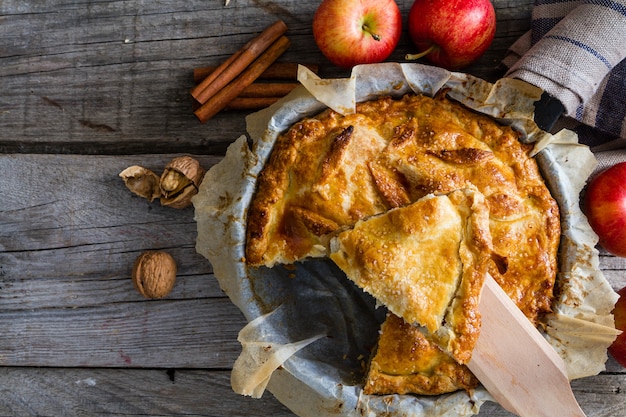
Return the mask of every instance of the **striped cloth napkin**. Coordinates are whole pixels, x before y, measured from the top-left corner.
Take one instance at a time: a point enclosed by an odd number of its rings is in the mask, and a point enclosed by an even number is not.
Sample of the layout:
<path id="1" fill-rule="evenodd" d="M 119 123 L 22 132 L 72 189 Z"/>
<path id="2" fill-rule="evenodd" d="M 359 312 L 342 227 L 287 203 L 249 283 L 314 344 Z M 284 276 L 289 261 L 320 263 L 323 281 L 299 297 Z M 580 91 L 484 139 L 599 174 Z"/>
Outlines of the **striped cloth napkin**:
<path id="1" fill-rule="evenodd" d="M 614 164 L 616 157 L 626 159 L 626 0 L 535 0 L 532 12 L 531 30 L 513 44 L 503 62 L 508 69 L 506 76 L 522 79 L 543 89 L 563 104 L 565 117 L 560 119 L 554 129 L 568 128 L 577 132 L 581 141 L 591 147 L 594 152 L 611 151 L 608 155 Z"/>

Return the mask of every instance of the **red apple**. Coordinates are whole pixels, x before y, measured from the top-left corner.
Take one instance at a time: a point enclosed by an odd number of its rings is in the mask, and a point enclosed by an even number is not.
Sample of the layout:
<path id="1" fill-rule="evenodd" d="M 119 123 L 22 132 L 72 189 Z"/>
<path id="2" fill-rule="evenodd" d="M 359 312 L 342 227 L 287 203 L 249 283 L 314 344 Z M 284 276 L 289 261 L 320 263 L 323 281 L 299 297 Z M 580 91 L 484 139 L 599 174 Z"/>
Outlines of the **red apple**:
<path id="1" fill-rule="evenodd" d="M 409 11 L 408 25 L 410 37 L 420 52 L 412 55 L 407 55 L 406 59 L 416 59 L 423 56 L 433 64 L 452 70 L 460 69 L 470 64 L 480 57 L 492 43 L 495 34 L 496 22 L 495 10 L 490 0 L 416 0 Z"/>
<path id="2" fill-rule="evenodd" d="M 611 354 L 622 366 L 626 367 L 626 287 L 623 287 L 618 293 L 620 297 L 617 302 L 613 311 L 615 324 L 616 328 L 623 331 L 608 349 Z"/>
<path id="3" fill-rule="evenodd" d="M 584 198 L 584 211 L 592 228 L 599 237 L 599 244 L 609 252 L 617 256 L 626 257 L 626 161 L 616 164 L 593 177 L 588 184 Z"/>
<path id="4" fill-rule="evenodd" d="M 402 27 L 402 20 L 399 8 L 394 0 L 323 0 L 313 17 L 313 35 L 316 43 L 323 54 L 335 65 L 345 68 L 349 68 L 359 64 L 382 62 L 393 52 L 400 38 Z"/>

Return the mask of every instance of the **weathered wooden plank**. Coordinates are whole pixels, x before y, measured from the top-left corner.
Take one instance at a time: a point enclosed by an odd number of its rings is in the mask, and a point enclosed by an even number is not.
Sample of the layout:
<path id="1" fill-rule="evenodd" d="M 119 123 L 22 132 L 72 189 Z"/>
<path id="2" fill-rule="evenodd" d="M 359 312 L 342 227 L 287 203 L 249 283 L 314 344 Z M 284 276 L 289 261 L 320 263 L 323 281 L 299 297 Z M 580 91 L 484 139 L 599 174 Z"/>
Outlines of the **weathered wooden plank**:
<path id="1" fill-rule="evenodd" d="M 3 336 L 0 342 L 0 364 L 43 366 L 127 366 L 148 367 L 171 366 L 200 367 L 228 367 L 238 354 L 237 331 L 245 324 L 239 312 L 225 297 L 213 276 L 209 262 L 195 252 L 196 225 L 193 216 L 193 208 L 178 210 L 161 206 L 157 201 L 151 203 L 132 194 L 117 175 L 126 167 L 133 164 L 144 165 L 159 173 L 174 155 L 150 155 L 119 157 L 36 155 L 0 155 L 1 172 L 13 173 L 0 181 L 0 263 L 0 319 Z M 168 299 L 161 301 L 146 301 L 133 288 L 130 276 L 133 259 L 147 249 L 165 249 L 173 255 L 178 265 L 178 282 Z M 207 169 L 218 159 L 204 156 L 200 160 Z"/>
<path id="2" fill-rule="evenodd" d="M 184 151 L 204 153 L 223 152 L 227 143 L 243 132 L 244 122 L 241 114 L 227 114 L 215 121 L 209 129 L 197 122 L 192 112 L 188 91 L 192 87 L 191 72 L 193 67 L 221 61 L 277 17 L 260 8 L 242 4 L 226 8 L 219 2 L 194 1 L 182 9 L 174 2 L 108 2 L 81 4 L 49 2 L 35 12 L 14 6 L 13 14 L 4 16 L 9 42 L 0 67 L 5 103 L 2 110 L 3 141 L 5 148 L 14 151 L 29 150 L 28 143 L 39 143 L 44 152 L 84 152 L 117 153 L 146 152 L 146 143 L 151 143 L 152 152 L 181 150 L 180 145 L 187 143 Z"/>
<path id="3" fill-rule="evenodd" d="M 67 417 L 89 415 L 113 415 L 120 416 L 131 415 L 172 416 L 183 415 L 206 416 L 254 416 L 269 415 L 279 417 L 294 416 L 267 391 L 262 398 L 257 400 L 235 394 L 230 388 L 229 371 L 178 370 L 75 369 L 16 368 L 0 368 L 0 416 L 62 415 Z M 614 417 L 626 414 L 626 395 L 623 390 L 624 377 L 617 375 L 604 375 L 594 377 L 582 384 L 577 382 L 573 384 L 575 394 L 584 407 L 589 417 Z M 487 403 L 482 406 L 479 416 L 513 417 L 496 403 Z"/>
<path id="4" fill-rule="evenodd" d="M 239 353 L 240 347 L 237 341 L 237 332 L 246 323 L 238 310 L 225 298 L 209 299 L 151 301 L 141 300 L 134 302 L 108 304 L 92 307 L 3 311 L 0 315 L 0 326 L 3 330 L 0 342 L 0 366 L 100 367 L 229 368 Z"/>
<path id="5" fill-rule="evenodd" d="M 33 262 L 24 261 L 23 265 L 0 264 L 0 312 L 17 311 L 23 312 L 36 309 L 70 308 L 74 309 L 118 303 L 132 303 L 142 300 L 141 296 L 135 292 L 130 277 L 130 266 L 120 270 L 103 271 L 101 275 L 78 275 L 69 270 L 63 275 L 63 264 L 55 268 L 49 267 L 49 276 L 28 276 L 27 272 L 19 273 L 23 269 L 28 270 L 29 266 L 39 261 L 32 255 Z M 193 300 L 224 297 L 215 279 L 210 273 L 197 273 L 190 271 L 202 267 L 207 267 L 205 259 L 198 256 L 183 256 L 181 251 L 168 250 L 176 260 L 183 260 L 188 267 L 181 267 L 178 272 L 175 286 L 167 300 Z M 6 258 L 4 254 L 0 254 L 0 259 Z"/>
<path id="6" fill-rule="evenodd" d="M 626 274 L 623 269 L 619 270 L 603 269 L 603 272 L 605 276 L 610 283 L 614 290 L 618 290 L 626 286 Z M 604 268 L 604 263 L 600 263 L 601 267 Z"/>
<path id="7" fill-rule="evenodd" d="M 0 416 L 83 416 L 96 415 L 119 416 L 234 416 L 264 416 L 289 417 L 294 415 L 268 393 L 261 399 L 257 400 L 237 395 L 230 388 L 229 371 L 177 370 L 132 370 L 0 368 Z"/>
<path id="8" fill-rule="evenodd" d="M 0 57 L 0 91 L 4 92 L 0 105 L 0 152 L 28 152 L 110 154 L 188 152 L 202 154 L 223 153 L 227 145 L 245 130 L 244 112 L 224 112 L 203 125 L 196 120 L 188 92 L 193 85 L 191 70 L 196 67 L 219 63 L 274 20 L 281 17 L 288 25 L 292 46 L 281 60 L 320 63 L 322 76 L 346 75 L 344 71 L 330 65 L 315 46 L 311 31 L 311 22 L 317 3 L 238 1 L 224 8 L 221 3 L 198 0 L 182 3 L 173 1 L 153 2 L 61 2 L 53 0 L 26 6 L 14 1 L 2 2 L 0 36 L 4 40 Z M 497 0 L 499 20 L 497 36 L 490 50 L 468 72 L 491 79 L 501 76 L 498 65 L 509 45 L 529 27 L 530 1 L 512 2 Z M 406 34 L 390 60 L 402 61 L 405 53 L 414 51 Z M 407 15 L 412 1 L 399 1 L 400 9 Z"/>
<path id="9" fill-rule="evenodd" d="M 171 297 L 189 298 L 223 296 L 211 274 L 211 265 L 195 251 L 196 226 L 193 216 L 193 208 L 178 210 L 160 206 L 158 201 L 151 203 L 132 194 L 117 175 L 126 167 L 133 164 L 143 164 L 160 174 L 167 161 L 175 155 L 128 157 L 89 157 L 33 155 L 2 155 L 0 165 L 7 175 L 0 184 L 0 193 L 3 197 L 0 207 L 0 273 L 3 282 L 1 294 L 3 309 L 92 306 L 107 303 L 123 302 L 136 299 L 130 284 L 130 273 L 133 261 L 143 250 L 160 249 L 169 251 L 177 261 L 179 281 Z M 201 159 L 207 168 L 217 159 L 206 157 Z"/>
<path id="10" fill-rule="evenodd" d="M 134 195 L 125 187 L 118 174 L 128 166 L 136 164 L 145 166 L 160 174 L 168 161 L 176 155 L 112 157 L 57 155 L 0 155 L 0 165 L 4 174 L 0 186 L 2 201 L 0 205 L 0 262 L 5 279 L 54 278 L 61 274 L 67 277 L 117 277 L 128 273 L 135 257 L 144 250 L 158 248 L 171 250 L 180 257 L 180 271 L 182 275 L 210 273 L 210 269 L 195 252 L 196 227 L 192 207 L 180 210 L 160 206 L 158 201 L 150 202 Z M 204 157 L 199 160 L 207 169 L 220 158 Z"/>
<path id="11" fill-rule="evenodd" d="M 240 349 L 236 339 L 238 331 L 245 322 L 237 310 L 226 298 L 216 299 L 150 302 L 146 301 L 76 309 L 44 309 L 3 312 L 0 319 L 3 336 L 0 346 L 0 365 L 11 366 L 51 366 L 72 367 L 76 366 L 117 367 L 164 367 L 223 368 L 231 366 Z"/>
<path id="12" fill-rule="evenodd" d="M 604 249 L 600 248 L 600 265 L 603 272 L 607 279 L 615 290 L 618 290 L 626 286 L 626 273 L 624 272 L 626 269 L 626 258 L 609 255 Z"/>

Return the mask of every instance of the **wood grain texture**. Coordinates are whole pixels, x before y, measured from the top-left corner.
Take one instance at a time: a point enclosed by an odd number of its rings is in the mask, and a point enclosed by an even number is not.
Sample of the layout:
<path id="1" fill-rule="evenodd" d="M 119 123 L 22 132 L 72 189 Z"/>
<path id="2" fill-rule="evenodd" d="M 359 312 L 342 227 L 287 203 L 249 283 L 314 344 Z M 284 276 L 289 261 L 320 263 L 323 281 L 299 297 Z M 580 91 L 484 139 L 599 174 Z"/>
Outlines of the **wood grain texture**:
<path id="1" fill-rule="evenodd" d="M 57 369 L 3 368 L 0 372 L 0 416 L 89 416 L 93 415 L 110 416 L 236 416 L 263 416 L 290 417 L 294 415 L 269 394 L 258 400 L 239 396 L 230 389 L 230 373 L 226 371 L 182 370 L 146 370 L 66 369 L 61 372 Z"/>
<path id="2" fill-rule="evenodd" d="M 192 208 L 180 210 L 164 207 L 157 201 L 151 203 L 131 193 L 118 175 L 126 166 L 137 164 L 149 167 L 160 174 L 168 161 L 176 155 L 147 155 L 124 157 L 61 155 L 1 155 L 0 164 L 6 172 L 25 173 L 11 176 L 0 183 L 0 195 L 3 195 L 0 263 L 2 276 L 0 295 L 0 327 L 4 330 L 0 345 L 0 364 L 23 366 L 176 367 L 207 368 L 225 368 L 231 366 L 238 353 L 237 331 L 246 322 L 220 290 L 212 274 L 210 264 L 195 251 L 196 228 Z M 164 302 L 147 301 L 134 290 L 129 276 L 133 261 L 142 252 L 149 249 L 162 249 L 172 254 L 178 265 L 177 285 Z M 207 169 L 219 159 L 212 157 L 198 157 Z"/>
<path id="3" fill-rule="evenodd" d="M 282 405 L 267 391 L 260 400 L 236 395 L 230 388 L 230 373 L 226 370 L 219 371 L 167 369 L 93 369 L 17 368 L 0 368 L 0 416 L 87 416 L 96 415 L 119 416 L 143 415 L 150 416 L 258 416 L 293 417 L 292 413 Z M 626 395 L 623 391 L 623 380 L 615 375 L 593 377 L 581 384 L 575 381 L 573 385 L 576 396 L 585 407 L 588 417 L 613 417 L 626 415 Z M 481 408 L 480 416 L 501 417 L 514 417 L 495 403 L 487 402 Z"/>
<path id="4" fill-rule="evenodd" d="M 219 64 L 275 19 L 284 19 L 292 45 L 280 60 L 299 62 L 320 62 L 320 76 L 343 76 L 347 73 L 332 67 L 315 46 L 310 27 L 317 2 L 265 1 L 232 1 L 227 8 L 219 1 L 193 0 L 184 2 L 116 1 L 112 2 L 47 0 L 27 7 L 18 1 L 4 1 L 0 7 L 2 46 L 0 57 L 0 91 L 4 92 L 0 105 L 0 152 L 25 152 L 111 154 L 186 152 L 201 154 L 219 154 L 245 130 L 242 112 L 223 112 L 204 127 L 194 117 L 189 92 L 194 84 L 192 74 L 193 68 Z M 468 71 L 493 80 L 501 75 L 498 65 L 509 45 L 529 27 L 529 0 L 514 2 L 496 0 L 499 26 L 491 49 Z M 390 60 L 402 61 L 406 52 L 414 52 L 406 33 Z M 405 17 L 412 1 L 397 1 Z"/>
<path id="5" fill-rule="evenodd" d="M 227 8 L 221 0 L 158 1 L 46 0 L 35 2 L 5 0 L 0 3 L 0 262 L 0 416 L 185 415 L 208 416 L 294 416 L 268 393 L 259 401 L 235 395 L 229 386 L 230 369 L 241 348 L 235 338 L 246 321 L 220 289 L 209 263 L 195 251 L 196 228 L 193 209 L 176 210 L 133 196 L 117 175 L 129 165 L 143 165 L 160 174 L 167 161 L 179 154 L 194 154 L 207 169 L 220 160 L 229 144 L 245 131 L 245 111 L 222 112 L 204 126 L 195 119 L 190 98 L 194 68 L 219 64 L 278 17 L 287 23 L 291 47 L 280 60 L 319 64 L 321 77 L 346 76 L 346 72 L 330 65 L 314 44 L 310 22 L 318 2 L 232 0 Z M 494 0 L 498 21 L 496 37 L 489 51 L 467 71 L 492 81 L 504 74 L 500 62 L 509 46 L 529 28 L 532 0 Z M 590 417 L 626 416 L 624 392 L 626 372 L 611 358 L 603 374 L 572 383 L 575 394 Z M 149 248 L 169 251 L 178 263 L 177 283 L 172 293 L 163 300 L 145 300 L 133 288 L 129 274 L 135 257 Z M 601 266 L 614 289 L 626 285 L 626 260 L 601 252 Z M 405 30 L 399 46 L 389 60 L 402 61 L 406 52 L 414 52 Z M 496 404 L 486 403 L 480 416 L 511 417 Z M 397 1 L 405 17 L 412 0 Z"/>

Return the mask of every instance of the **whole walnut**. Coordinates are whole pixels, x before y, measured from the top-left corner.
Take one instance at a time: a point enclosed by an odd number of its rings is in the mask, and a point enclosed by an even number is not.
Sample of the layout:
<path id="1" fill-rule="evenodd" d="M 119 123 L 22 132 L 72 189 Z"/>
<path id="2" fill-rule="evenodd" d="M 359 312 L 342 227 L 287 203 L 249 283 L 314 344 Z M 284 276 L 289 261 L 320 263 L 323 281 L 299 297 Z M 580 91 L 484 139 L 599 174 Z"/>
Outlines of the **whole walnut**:
<path id="1" fill-rule="evenodd" d="M 162 251 L 148 251 L 143 253 L 135 260 L 132 272 L 132 280 L 137 291 L 145 297 L 155 299 L 162 298 L 168 295 L 174 286 L 176 279 L 177 267 L 173 258 L 169 253 Z"/>

